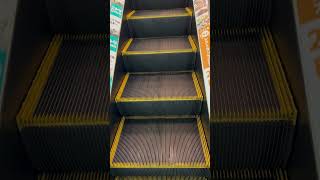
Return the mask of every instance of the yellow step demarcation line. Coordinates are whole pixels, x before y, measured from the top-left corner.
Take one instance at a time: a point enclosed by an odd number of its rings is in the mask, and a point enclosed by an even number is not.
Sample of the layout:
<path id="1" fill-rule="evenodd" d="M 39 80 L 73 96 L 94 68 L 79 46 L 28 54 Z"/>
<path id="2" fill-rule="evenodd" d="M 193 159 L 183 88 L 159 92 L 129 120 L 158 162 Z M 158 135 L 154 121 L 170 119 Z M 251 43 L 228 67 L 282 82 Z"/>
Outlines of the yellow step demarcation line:
<path id="1" fill-rule="evenodd" d="M 188 16 L 192 16 L 193 14 L 193 12 L 191 8 L 187 7 L 186 8 L 184 13 L 180 13 L 164 15 L 158 15 L 142 16 L 137 16 L 135 15 L 136 11 L 137 10 L 133 10 L 126 15 L 126 19 L 129 20 L 146 19 L 150 19 L 167 18 L 184 17 Z"/>
<path id="2" fill-rule="evenodd" d="M 195 88 L 197 95 L 198 96 L 190 96 L 172 97 L 157 97 L 143 98 L 145 97 L 137 98 L 126 98 L 122 97 L 123 92 L 125 88 L 130 75 L 131 74 L 145 74 L 143 73 L 128 73 L 126 74 L 118 92 L 115 99 L 115 102 L 149 102 L 168 101 L 181 101 L 198 100 L 202 101 L 203 99 L 203 97 L 198 80 L 196 76 L 195 72 L 192 72 L 192 77 Z"/>
<path id="3" fill-rule="evenodd" d="M 125 121 L 126 118 L 124 117 L 121 119 L 110 151 L 110 168 L 130 168 L 134 169 L 141 168 L 152 168 L 150 169 L 166 168 L 170 169 L 179 168 L 183 169 L 190 168 L 210 168 L 210 155 L 206 139 L 201 121 L 199 117 L 200 116 L 196 116 L 198 130 L 201 142 L 201 144 L 205 161 L 206 162 L 200 163 L 161 163 L 163 162 L 155 163 L 128 163 L 116 162 L 118 163 L 113 162 L 121 136 Z M 155 118 L 168 119 L 176 118 L 179 116 L 163 117 L 158 116 Z M 150 117 L 144 117 L 150 119 L 151 115 Z M 182 116 L 184 118 L 188 116 Z M 138 119 L 138 116 L 135 118 Z M 192 117 L 194 116 L 190 116 L 188 117 Z"/>
<path id="4" fill-rule="evenodd" d="M 134 40 L 133 38 L 130 38 L 126 43 L 124 47 L 121 52 L 121 53 L 123 56 L 128 55 L 141 55 L 162 54 L 179 53 L 188 53 L 192 52 L 196 53 L 197 51 L 197 47 L 191 35 L 189 35 L 188 38 L 188 40 L 190 44 L 191 48 L 187 49 L 180 49 L 168 50 L 164 50 L 146 51 L 128 51 L 128 50 L 130 46 Z M 142 39 L 141 37 L 140 39 Z"/>
<path id="5" fill-rule="evenodd" d="M 21 129 L 27 127 L 41 127 L 60 126 L 83 125 L 108 125 L 109 123 L 106 119 L 98 116 L 94 117 L 86 117 L 77 115 L 77 114 L 65 116 L 58 116 L 50 115 L 34 116 L 34 112 L 36 109 L 44 89 L 47 81 L 49 77 L 54 64 L 54 62 L 59 52 L 63 40 L 87 40 L 95 38 L 100 38 L 105 36 L 103 35 L 91 35 L 93 34 L 85 35 L 61 35 L 59 34 L 54 36 L 50 44 L 46 54 L 42 62 L 30 89 L 16 118 L 17 120 L 18 127 L 21 131 Z"/>
<path id="6" fill-rule="evenodd" d="M 216 116 L 212 116 L 211 121 L 215 123 L 232 122 L 242 123 L 255 122 L 261 122 L 272 121 L 276 120 L 281 121 L 286 120 L 292 122 L 295 124 L 297 113 L 292 96 L 281 65 L 280 59 L 274 44 L 270 31 L 266 28 L 261 29 L 249 28 L 242 31 L 255 32 L 261 34 L 261 42 L 263 50 L 265 55 L 269 70 L 272 80 L 273 85 L 274 85 L 280 107 L 280 112 L 275 109 L 261 109 L 261 111 L 253 112 L 242 112 L 241 115 L 231 112 L 227 115 L 225 114 Z M 236 29 L 232 31 L 240 32 L 241 30 Z M 228 29 L 226 33 L 232 33 Z"/>
<path id="7" fill-rule="evenodd" d="M 274 62 L 277 66 L 278 68 L 277 73 L 278 71 L 278 76 L 282 85 L 283 93 L 286 97 L 286 101 L 285 101 L 288 111 L 289 114 L 288 115 L 294 123 L 296 122 L 297 112 L 297 110 L 294 103 L 293 97 L 290 90 L 288 82 L 285 75 L 284 70 L 281 64 L 280 58 L 277 52 L 274 41 L 273 42 L 272 36 L 269 30 L 265 28 L 264 30 L 263 28 L 266 38 L 267 36 L 269 48 L 274 57 Z"/>

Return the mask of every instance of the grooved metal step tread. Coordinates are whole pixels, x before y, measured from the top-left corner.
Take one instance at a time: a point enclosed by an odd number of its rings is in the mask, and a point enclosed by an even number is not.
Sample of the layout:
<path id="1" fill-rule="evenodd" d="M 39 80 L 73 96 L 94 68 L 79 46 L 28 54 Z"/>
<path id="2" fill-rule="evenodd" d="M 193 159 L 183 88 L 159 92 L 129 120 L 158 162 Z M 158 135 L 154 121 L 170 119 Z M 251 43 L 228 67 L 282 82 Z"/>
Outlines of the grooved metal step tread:
<path id="1" fill-rule="evenodd" d="M 281 65 L 280 59 L 274 44 L 271 34 L 267 28 L 247 28 L 245 29 L 219 30 L 214 31 L 213 61 L 214 67 L 213 85 L 211 93 L 212 111 L 210 122 L 211 148 L 214 149 L 213 158 L 213 167 L 220 170 L 227 169 L 260 168 L 260 169 L 283 168 L 286 166 L 291 150 L 297 113 L 292 96 Z"/>
<path id="2" fill-rule="evenodd" d="M 146 10 L 134 10 L 129 13 L 128 12 L 127 19 L 129 20 L 138 19 L 163 18 L 179 17 L 188 16 L 192 16 L 192 11 L 191 9 L 187 7 L 187 8 L 168 9 L 164 9 Z"/>
<path id="3" fill-rule="evenodd" d="M 108 106 L 109 91 L 106 87 L 109 78 L 108 74 L 109 68 L 107 60 L 108 56 L 108 49 L 105 44 L 105 35 L 55 35 L 50 45 L 24 102 L 17 116 L 17 122 L 24 145 L 34 168 L 40 171 L 86 171 L 105 170 L 108 168 L 106 164 L 106 154 L 108 143 L 108 127 L 109 123 L 106 110 Z"/>
<path id="4" fill-rule="evenodd" d="M 191 36 L 180 36 L 176 37 L 168 37 L 146 38 L 141 38 L 129 39 L 122 51 L 123 56 L 124 55 L 130 55 L 149 54 L 153 54 L 174 53 L 195 52 L 196 52 L 196 46 Z"/>
<path id="5" fill-rule="evenodd" d="M 107 113 L 105 110 L 107 107 L 109 91 L 104 87 L 108 80 L 108 66 L 105 60 L 108 56 L 108 49 L 105 44 L 105 35 L 56 35 L 53 40 L 41 65 L 19 113 L 17 117 L 19 128 L 27 126 L 43 126 L 77 124 L 77 125 L 86 124 L 107 124 Z"/>
<path id="6" fill-rule="evenodd" d="M 115 100 L 120 113 L 124 116 L 144 116 L 157 115 L 155 116 L 164 115 L 198 115 L 201 110 L 201 106 L 203 97 L 200 88 L 197 78 L 194 72 L 164 72 L 162 73 L 127 73 L 123 81 Z"/>
<path id="7" fill-rule="evenodd" d="M 59 173 L 43 173 L 39 175 L 38 174 L 37 180 L 109 180 L 109 176 L 108 173 L 98 172 L 73 172 L 63 173 L 57 172 Z"/>
<path id="8" fill-rule="evenodd" d="M 211 95 L 213 111 L 212 118 L 215 122 L 222 121 L 233 121 L 260 120 L 270 121 L 275 120 L 290 120 L 294 125 L 297 113 L 292 96 L 285 78 L 277 52 L 271 36 L 267 29 L 247 29 L 243 30 L 235 29 L 236 30 L 215 31 L 215 39 L 213 51 L 214 65 L 214 70 L 217 75 L 213 77 L 214 86 Z"/>
<path id="9" fill-rule="evenodd" d="M 156 169 L 203 168 L 205 169 L 210 167 L 210 156 L 202 125 L 200 119 L 195 117 L 181 117 L 183 118 L 174 117 L 170 118 L 158 117 L 129 117 L 125 118 L 123 117 L 119 125 L 110 153 L 110 165 L 111 169 L 124 169 L 129 168 Z"/>
<path id="10" fill-rule="evenodd" d="M 211 17 L 215 17 L 215 20 L 212 26 L 216 29 L 228 29 L 237 28 L 256 27 L 260 27 L 268 25 L 272 16 L 272 12 L 274 3 L 269 0 L 261 0 L 257 1 L 253 0 L 238 1 L 230 0 L 222 0 L 218 1 L 215 1 L 215 3 L 211 4 L 212 11 Z"/>
<path id="11" fill-rule="evenodd" d="M 127 73 L 118 93 L 116 98 L 116 102 L 135 101 L 165 101 L 170 100 L 174 101 L 179 100 L 202 100 L 202 94 L 199 86 L 198 81 L 194 72 L 167 72 L 165 73 Z"/>

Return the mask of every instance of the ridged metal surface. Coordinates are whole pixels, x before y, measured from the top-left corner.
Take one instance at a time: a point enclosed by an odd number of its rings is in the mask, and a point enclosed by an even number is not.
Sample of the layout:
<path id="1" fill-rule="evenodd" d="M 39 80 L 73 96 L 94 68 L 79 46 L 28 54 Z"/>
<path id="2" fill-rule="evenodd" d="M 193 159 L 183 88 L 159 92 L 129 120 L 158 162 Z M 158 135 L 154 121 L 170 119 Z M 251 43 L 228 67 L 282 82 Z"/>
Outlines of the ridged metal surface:
<path id="1" fill-rule="evenodd" d="M 71 122 L 74 124 L 84 124 L 107 123 L 107 111 L 105 111 L 108 103 L 109 93 L 105 86 L 109 81 L 108 73 L 109 69 L 106 61 L 107 55 L 107 48 L 105 44 L 104 35 L 81 35 L 77 36 L 65 35 L 63 36 L 55 36 L 46 55 L 29 91 L 24 103 L 17 117 L 19 127 L 47 125 L 62 124 L 66 124 Z"/>
<path id="2" fill-rule="evenodd" d="M 182 15 L 187 13 L 185 9 L 183 8 L 178 8 L 176 9 L 167 9 L 151 10 L 138 10 L 132 15 L 135 16 L 167 16 Z"/>
<path id="3" fill-rule="evenodd" d="M 117 134 L 112 146 L 110 154 L 111 174 L 125 176 L 155 176 L 160 175 L 175 176 L 179 175 L 210 176 L 210 156 L 200 119 L 190 118 L 179 119 L 179 117 L 195 117 L 200 111 L 203 97 L 195 74 L 193 70 L 197 48 L 192 38 L 189 34 L 191 26 L 191 9 L 185 8 L 189 5 L 187 1 L 156 1 L 138 1 L 132 1 L 132 9 L 136 12 L 127 15 L 131 38 L 123 48 L 122 53 L 126 70 L 130 72 L 124 78 L 115 100 L 119 111 L 123 117 L 117 130 Z M 132 119 L 127 116 L 141 116 Z M 168 115 L 176 117 L 167 119 Z"/>
<path id="4" fill-rule="evenodd" d="M 41 171 L 85 171 L 106 170 L 109 166 L 108 161 L 109 131 L 108 126 L 104 125 L 77 126 L 72 124 L 68 126 L 44 127 L 33 127 L 23 128 L 20 132 L 27 152 L 32 162 L 33 169 L 34 168 Z"/>
<path id="5" fill-rule="evenodd" d="M 114 178 L 116 179 L 114 180 L 207 180 L 207 178 L 205 177 L 189 176 L 119 176 Z"/>
<path id="6" fill-rule="evenodd" d="M 222 31 L 215 34 L 213 53 L 214 57 L 214 72 L 215 76 L 213 76 L 214 85 L 213 90 L 211 93 L 213 110 L 213 116 L 225 116 L 232 113 L 235 116 L 239 116 L 246 113 L 255 113 L 265 111 L 279 112 L 280 108 L 270 72 L 265 55 L 262 48 L 261 40 L 262 36 L 258 33 L 241 30 L 236 30 L 234 31 Z"/>
<path id="7" fill-rule="evenodd" d="M 172 176 L 183 175 L 188 176 L 192 175 L 197 176 L 203 176 L 208 177 L 210 173 L 209 169 L 210 165 L 210 157 L 201 121 L 198 117 L 192 116 L 175 117 L 153 116 L 154 117 L 147 116 L 145 117 L 132 117 L 122 118 L 119 125 L 116 136 L 113 143 L 110 154 L 110 163 L 112 175 L 131 176 L 159 176 L 168 175 Z"/>
<path id="8" fill-rule="evenodd" d="M 109 180 L 109 176 L 108 173 L 98 172 L 74 172 L 70 173 L 44 173 L 38 176 L 37 180 Z"/>
<path id="9" fill-rule="evenodd" d="M 280 169 L 274 170 L 258 170 L 247 169 L 243 170 L 229 170 L 213 171 L 212 178 L 214 180 L 237 180 L 241 179 L 250 180 L 288 180 L 287 173 L 284 171 Z"/>
<path id="10" fill-rule="evenodd" d="M 134 9 L 139 9 L 143 10 L 150 9 L 161 9 L 178 8 L 182 8 L 186 7 L 187 3 L 187 1 L 185 0 L 174 0 L 176 1 L 168 0 L 155 0 L 151 1 L 147 0 L 134 0 L 136 1 L 132 1 L 132 5 Z"/>
<path id="11" fill-rule="evenodd" d="M 100 118 L 107 119 L 107 115 L 108 91 L 105 85 L 108 81 L 108 68 L 106 60 L 107 56 L 107 48 L 104 35 L 91 39 L 87 38 L 85 39 L 65 38 L 60 47 L 59 53 L 56 58 L 49 77 L 34 114 L 35 116 L 58 115 L 62 116 L 69 115 L 91 118 Z"/>
<path id="12" fill-rule="evenodd" d="M 242 121 L 246 119 L 264 119 L 267 121 L 283 119 L 292 121 L 292 124 L 295 124 L 296 110 L 291 93 L 282 68 L 279 57 L 277 53 L 270 34 L 267 29 L 246 29 L 242 30 L 233 30 L 219 31 L 215 32 L 214 44 L 213 49 L 214 53 L 214 73 L 218 75 L 213 77 L 215 85 L 211 94 L 213 106 L 213 120 L 215 121 L 227 117 L 234 121 Z"/>
<path id="13" fill-rule="evenodd" d="M 264 28 L 221 30 L 214 31 L 213 59 L 214 69 L 213 83 L 211 94 L 212 109 L 211 126 L 211 146 L 213 154 L 214 169 L 228 169 L 261 168 L 265 169 L 276 168 L 285 168 L 290 153 L 297 113 L 290 90 L 283 71 L 271 34 L 268 29 Z"/>
<path id="14" fill-rule="evenodd" d="M 129 51 L 158 51 L 184 49 L 191 49 L 191 47 L 190 42 L 189 42 L 187 37 L 164 37 L 162 38 L 148 38 L 134 39 L 131 45 L 128 50 Z"/>
<path id="15" fill-rule="evenodd" d="M 107 170 L 107 162 L 108 132 L 107 107 L 109 91 L 106 87 L 108 83 L 108 72 L 109 68 L 106 60 L 108 51 L 105 45 L 105 35 L 56 35 L 53 39 L 17 117 L 17 123 L 28 154 L 32 162 L 33 168 L 43 171 L 64 171 Z"/>
<path id="16" fill-rule="evenodd" d="M 115 177 L 115 180 L 205 180 L 209 179 L 216 180 L 237 180 L 241 179 L 246 180 L 260 180 L 258 179 L 265 180 L 288 180 L 287 174 L 286 171 L 280 170 L 282 169 L 274 170 L 257 170 L 248 169 L 244 170 L 229 170 L 213 171 L 212 177 L 210 178 L 203 177 L 189 176 L 121 176 Z"/>
<path id="17" fill-rule="evenodd" d="M 169 163 L 167 164 L 184 163 L 204 163 L 205 161 L 200 138 L 197 125 L 197 121 L 194 119 L 154 119 L 156 120 L 148 119 L 126 119 L 121 135 L 117 150 L 114 159 L 115 163 L 121 162 L 124 163 L 140 163 L 146 165 L 149 163 L 155 164 Z"/>
<path id="18" fill-rule="evenodd" d="M 130 75 L 122 96 L 122 97 L 149 98 L 175 97 L 197 96 L 196 89 L 192 77 L 191 73 L 158 73 L 156 74 L 132 74 Z"/>
<path id="19" fill-rule="evenodd" d="M 211 4 L 212 8 L 211 13 L 212 11 L 213 22 L 213 26 L 216 29 L 241 28 L 250 27 L 257 27 L 265 25 L 268 25 L 271 16 L 272 4 L 272 0 L 236 0 L 238 1 L 230 0 L 218 0 Z"/>

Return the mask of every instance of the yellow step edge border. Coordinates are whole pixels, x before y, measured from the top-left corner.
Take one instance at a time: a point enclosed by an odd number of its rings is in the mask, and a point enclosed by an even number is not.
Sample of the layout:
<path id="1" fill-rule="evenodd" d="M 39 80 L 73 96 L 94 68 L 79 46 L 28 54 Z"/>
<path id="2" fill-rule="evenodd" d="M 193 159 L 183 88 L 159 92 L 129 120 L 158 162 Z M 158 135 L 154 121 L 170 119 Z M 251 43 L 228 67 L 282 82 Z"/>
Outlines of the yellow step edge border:
<path id="1" fill-rule="evenodd" d="M 210 168 L 210 155 L 208 147 L 203 128 L 200 117 L 198 115 L 196 118 L 196 122 L 198 130 L 204 157 L 205 162 L 203 163 L 160 163 L 162 162 L 156 163 L 115 163 L 113 162 L 121 136 L 122 131 L 124 127 L 125 119 L 127 118 L 123 117 L 121 119 L 116 133 L 115 138 L 110 151 L 110 168 L 130 168 L 134 169 L 143 168 L 150 168 L 154 169 L 163 168 L 169 168 L 167 169 L 178 168 L 182 169 L 191 168 Z M 161 117 L 164 118 L 166 117 Z"/>
<path id="2" fill-rule="evenodd" d="M 274 85 L 276 89 L 277 94 L 280 105 L 280 116 L 287 119 L 288 118 L 293 121 L 294 125 L 296 121 L 297 112 L 296 108 L 294 104 L 293 98 L 283 70 L 278 53 L 275 48 L 275 46 L 272 39 L 272 35 L 271 34 L 267 28 L 263 28 L 260 32 L 261 33 L 263 37 L 261 42 L 263 47 L 264 47 L 264 51 L 268 60 L 269 70 L 272 75 Z"/>
<path id="3" fill-rule="evenodd" d="M 196 76 L 195 72 L 193 72 L 191 73 L 194 85 L 197 95 L 198 96 L 190 96 L 172 97 L 166 97 L 148 98 L 123 98 L 122 95 L 123 93 L 129 78 L 130 74 L 136 74 L 134 73 L 128 73 L 126 74 L 118 92 L 116 96 L 115 101 L 116 103 L 121 102 L 150 102 L 169 101 L 181 101 L 198 100 L 202 101 L 203 99 L 203 97 L 198 80 Z M 163 74 L 162 72 L 158 74 Z M 141 74 L 143 73 L 138 73 Z"/>
<path id="4" fill-rule="evenodd" d="M 77 35 L 61 34 L 56 34 L 52 39 L 49 45 L 49 47 L 44 58 L 39 68 L 25 99 L 19 112 L 16 118 L 18 127 L 20 129 L 28 127 L 44 127 L 63 126 L 86 125 L 109 125 L 109 121 L 105 120 L 101 115 L 94 117 L 82 116 L 75 114 L 66 115 L 62 116 L 46 115 L 38 115 L 34 116 L 34 112 L 36 109 L 46 84 L 49 77 L 55 61 L 60 49 L 61 45 L 64 40 L 88 40 L 96 38 L 102 38 L 106 35 L 98 34 L 81 34 Z"/>
<path id="5" fill-rule="evenodd" d="M 130 46 L 134 40 L 133 38 L 128 39 L 124 47 L 121 52 L 122 56 L 129 55 L 143 55 L 162 54 L 179 53 L 188 53 L 197 52 L 197 48 L 195 43 L 191 35 L 188 35 L 188 40 L 190 44 L 191 48 L 192 49 L 181 49 L 167 50 L 149 51 L 128 51 L 128 50 Z"/>
<path id="6" fill-rule="evenodd" d="M 126 15 L 126 19 L 128 20 L 132 20 L 147 19 L 153 19 L 164 18 L 168 18 L 183 17 L 192 16 L 193 14 L 192 10 L 188 7 L 186 7 L 184 13 L 179 13 L 167 15 L 159 15 L 143 16 L 135 16 L 136 10 L 133 10 Z"/>

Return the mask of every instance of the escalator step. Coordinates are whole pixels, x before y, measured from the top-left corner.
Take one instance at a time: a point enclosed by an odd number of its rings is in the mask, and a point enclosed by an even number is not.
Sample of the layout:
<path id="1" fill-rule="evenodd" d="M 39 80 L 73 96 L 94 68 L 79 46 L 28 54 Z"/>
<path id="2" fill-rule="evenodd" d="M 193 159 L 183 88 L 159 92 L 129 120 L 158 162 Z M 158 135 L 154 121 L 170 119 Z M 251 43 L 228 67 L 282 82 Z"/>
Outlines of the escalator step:
<path id="1" fill-rule="evenodd" d="M 106 60 L 108 52 L 105 42 L 105 35 L 56 35 L 53 40 L 41 65 L 17 117 L 17 121 L 19 129 L 27 150 L 33 162 L 34 169 L 43 170 L 86 170 L 105 169 L 105 153 L 108 141 L 108 125 L 106 107 L 107 109 L 109 92 L 105 87 L 108 82 L 108 64 Z"/>
<path id="2" fill-rule="evenodd" d="M 43 173 L 39 175 L 37 179 L 40 180 L 109 180 L 109 176 L 108 173 L 98 172 L 74 172 L 72 173 Z"/>
<path id="3" fill-rule="evenodd" d="M 212 77 L 215 84 L 211 93 L 212 110 L 211 125 L 211 139 L 213 151 L 214 167 L 220 169 L 257 168 L 280 168 L 284 167 L 289 156 L 293 134 L 297 113 L 283 70 L 270 33 L 267 29 L 263 28 L 261 29 L 237 29 L 233 30 L 215 31 L 213 54 L 214 73 L 219 75 Z"/>
<path id="4" fill-rule="evenodd" d="M 188 8 L 167 9 L 149 10 L 134 10 L 128 13 L 126 17 L 128 21 L 133 36 L 138 38 L 145 37 L 150 37 L 173 36 L 181 36 L 187 34 L 189 30 L 191 23 L 190 25 L 192 14 L 192 9 Z"/>
<path id="5" fill-rule="evenodd" d="M 199 114 L 201 107 L 202 95 L 196 76 L 194 72 L 168 72 L 166 73 L 128 73 L 125 78 L 116 97 L 117 106 L 122 115 L 127 116 L 137 116 L 160 115 L 194 115 Z"/>
<path id="6" fill-rule="evenodd" d="M 111 175 L 200 175 L 205 176 L 209 175 L 210 161 L 209 153 L 201 121 L 198 117 L 129 117 L 125 118 L 122 118 L 114 141 L 110 153 Z"/>
<path id="7" fill-rule="evenodd" d="M 192 37 L 190 36 L 180 36 L 176 37 L 156 38 L 142 38 L 130 39 L 122 50 L 122 54 L 124 58 L 124 62 L 126 70 L 130 72 L 145 72 L 174 71 L 181 71 L 192 70 L 194 67 L 197 48 Z"/>

